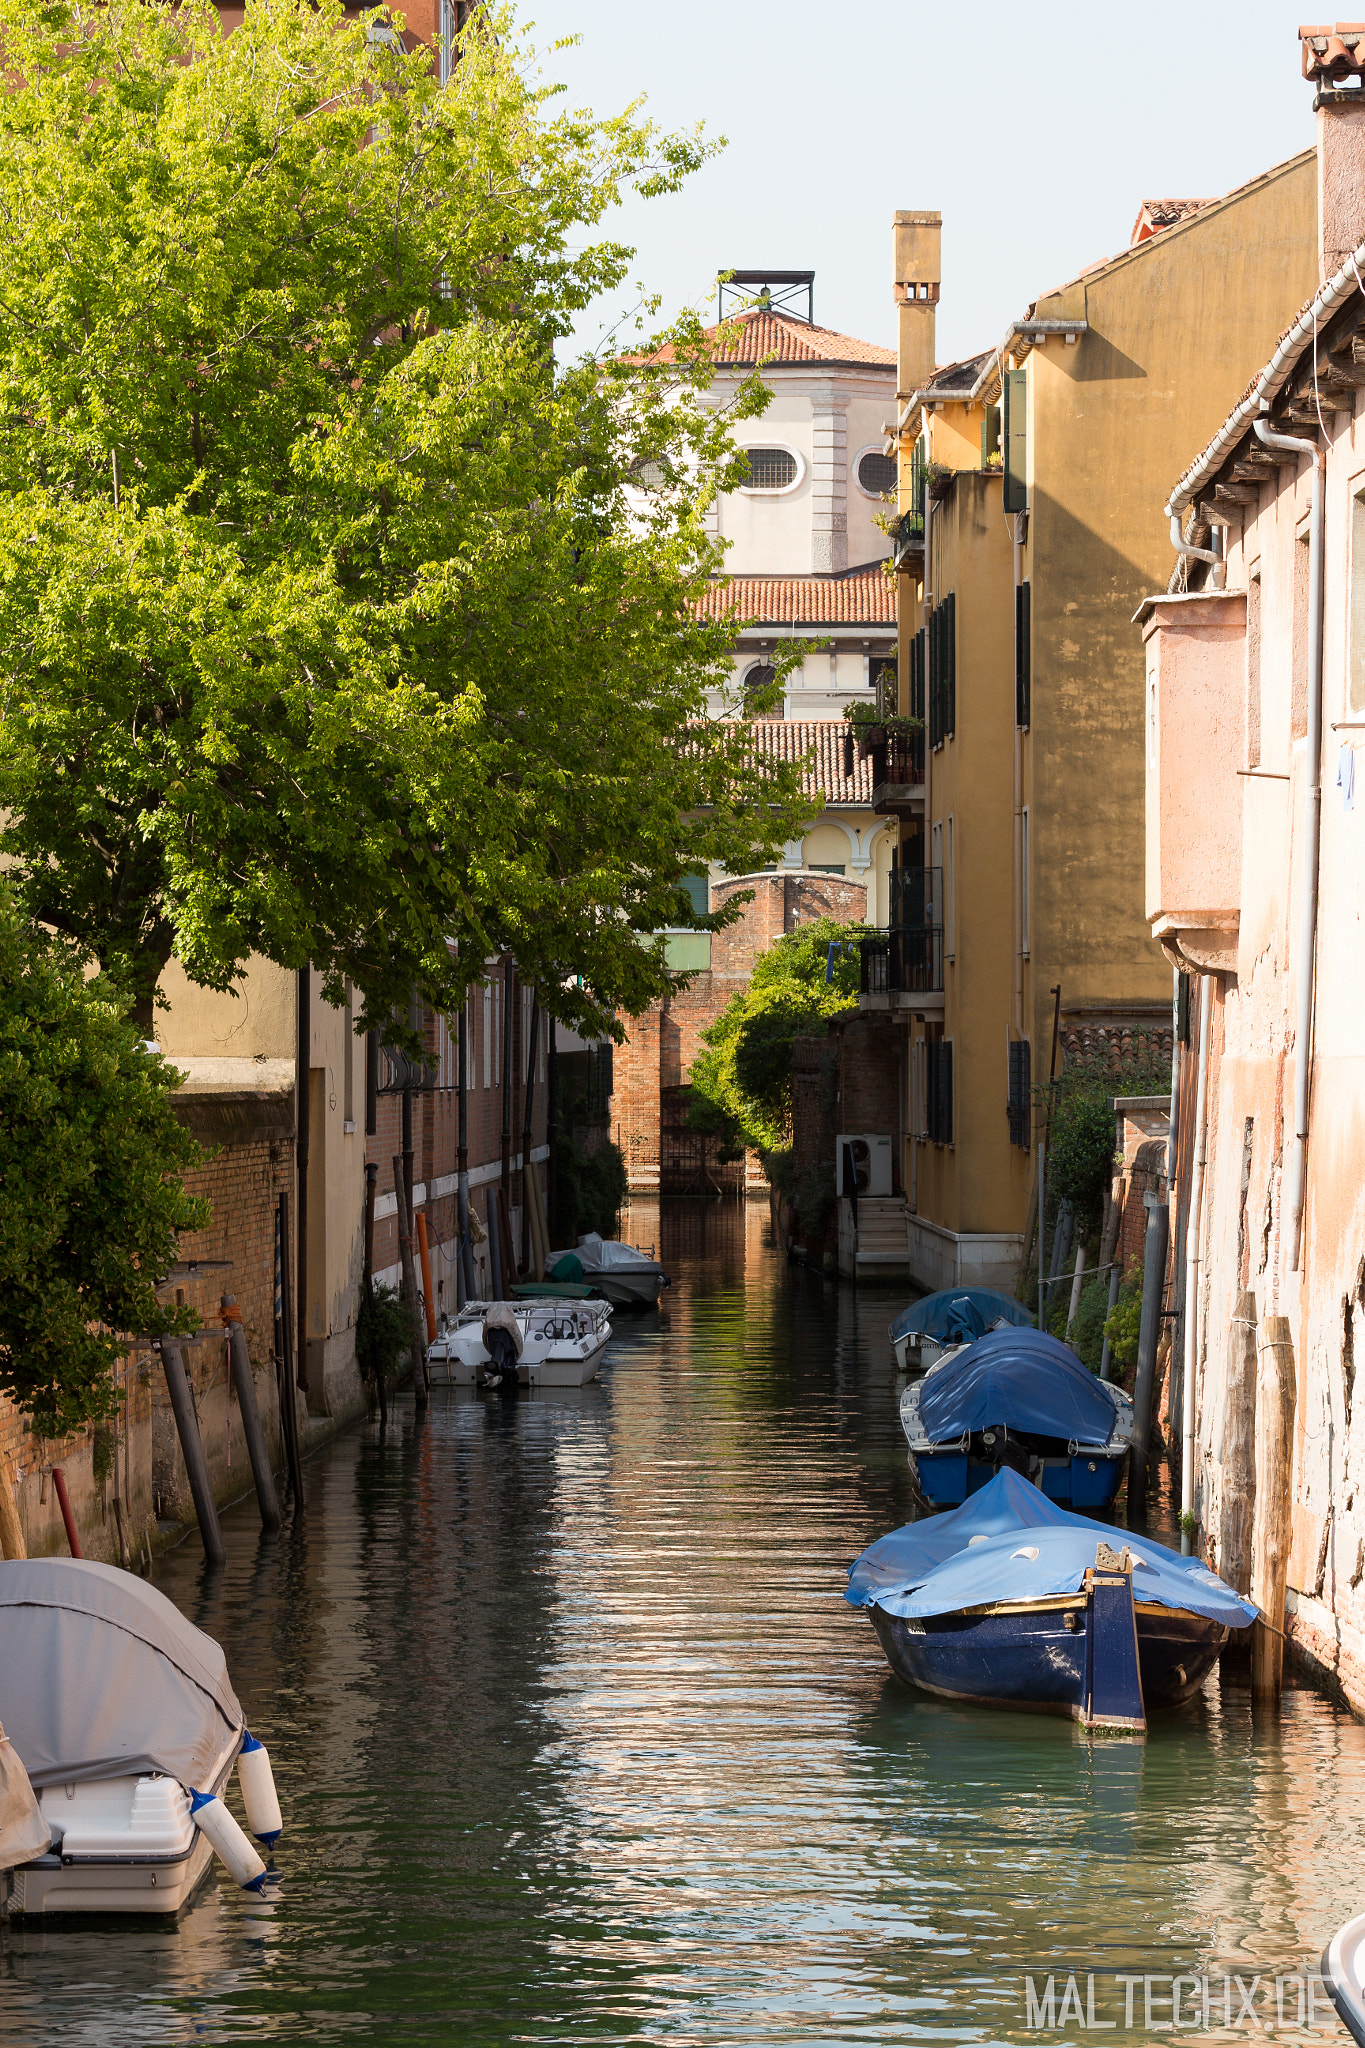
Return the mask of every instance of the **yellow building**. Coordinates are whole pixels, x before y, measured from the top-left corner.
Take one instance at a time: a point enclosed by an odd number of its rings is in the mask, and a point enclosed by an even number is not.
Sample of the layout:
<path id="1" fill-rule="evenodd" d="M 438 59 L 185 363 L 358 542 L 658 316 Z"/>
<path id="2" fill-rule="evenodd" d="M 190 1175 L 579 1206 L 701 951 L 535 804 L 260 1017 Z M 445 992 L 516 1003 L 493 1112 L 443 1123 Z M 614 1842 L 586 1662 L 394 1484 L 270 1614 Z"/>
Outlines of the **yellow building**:
<path id="1" fill-rule="evenodd" d="M 901 711 L 925 717 L 924 744 L 902 743 L 873 802 L 901 817 L 900 909 L 882 977 L 863 1002 L 904 1016 L 903 1136 L 912 1272 L 922 1285 L 1015 1284 L 1035 1194 L 1039 1129 L 1033 1090 L 1049 1076 L 1056 1013 L 1060 1051 L 1115 1046 L 1131 1031 L 1169 1027 L 1172 975 L 1144 917 L 1144 661 L 1128 624 L 1143 597 L 1170 574 L 1170 536 L 1159 510 L 1171 472 L 1205 442 L 1317 283 L 1315 161 L 1309 151 L 1214 202 L 1147 202 L 1127 250 L 1036 300 L 985 355 L 944 369 L 933 369 L 941 228 L 935 213 L 898 213 L 893 234 L 900 338 L 896 424 L 901 517 L 897 540 Z"/>

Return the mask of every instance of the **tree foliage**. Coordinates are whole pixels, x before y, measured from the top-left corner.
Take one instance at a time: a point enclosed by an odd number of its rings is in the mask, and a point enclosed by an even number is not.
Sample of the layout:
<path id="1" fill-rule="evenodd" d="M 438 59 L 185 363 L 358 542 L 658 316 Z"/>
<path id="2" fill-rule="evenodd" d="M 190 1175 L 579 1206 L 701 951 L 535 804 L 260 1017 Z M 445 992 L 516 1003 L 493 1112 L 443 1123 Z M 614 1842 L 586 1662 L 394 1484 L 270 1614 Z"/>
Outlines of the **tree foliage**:
<path id="1" fill-rule="evenodd" d="M 726 412 L 708 397 L 709 359 L 695 319 L 610 361 L 554 359 L 580 309 L 623 276 L 630 253 L 597 231 L 623 192 L 671 192 L 709 149 L 638 119 L 557 111 L 504 16 L 473 10 L 450 83 L 375 22 L 347 20 L 339 0 L 248 0 L 242 27 L 225 37 L 210 0 L 0 0 L 8 72 L 0 119 L 7 184 L 0 220 L 0 847 L 33 915 L 77 941 L 130 990 L 146 1028 L 157 978 L 173 950 L 199 984 L 227 988 L 253 950 L 291 969 L 313 960 L 333 1001 L 351 978 L 372 1021 L 406 1005 L 413 986 L 446 1011 L 504 947 L 567 1019 L 600 1029 L 611 1005 L 635 1014 L 670 984 L 657 931 L 678 921 L 678 877 L 713 860 L 752 867 L 794 828 L 797 772 L 755 759 L 746 730 L 704 721 L 705 691 L 730 680 L 731 624 L 699 616 L 697 601 L 720 562 L 706 509 L 739 475 Z M 760 411 L 767 395 L 752 377 L 731 410 Z"/>
<path id="2" fill-rule="evenodd" d="M 692 1121 L 699 1128 L 720 1133 L 733 1150 L 745 1145 L 771 1152 L 784 1146 L 792 1123 L 792 1049 L 796 1037 L 820 1032 L 830 1019 L 857 1008 L 859 985 L 858 941 L 870 935 L 871 928 L 824 917 L 803 925 L 781 938 L 756 960 L 747 989 L 735 995 L 715 1023 L 702 1036 L 702 1047 L 692 1065 Z M 826 981 L 831 945 L 835 946 L 833 979 Z"/>
<path id="3" fill-rule="evenodd" d="M 1083 1234 L 1093 1234 L 1114 1168 L 1115 1124 L 1110 1103 L 1115 1096 L 1170 1093 L 1171 1060 L 1155 1039 L 1139 1038 L 1122 1058 L 1107 1053 L 1069 1060 L 1052 1088 L 1038 1091 L 1043 1108 L 1051 1107 L 1047 1163 L 1047 1190 L 1049 1205 L 1069 1200 L 1076 1210 Z"/>
<path id="4" fill-rule="evenodd" d="M 59 1436 L 110 1411 L 115 1401 L 111 1370 L 123 1354 L 127 1333 L 191 1328 L 193 1314 L 159 1306 L 154 1285 L 176 1261 L 179 1232 L 204 1227 L 208 1205 L 187 1196 L 177 1176 L 200 1158 L 199 1148 L 175 1116 L 170 1097 L 180 1078 L 125 1020 L 121 998 L 102 980 L 87 981 L 71 948 L 31 930 L 7 888 L 0 891 L 0 1390 L 28 1414 L 41 1435 Z"/>

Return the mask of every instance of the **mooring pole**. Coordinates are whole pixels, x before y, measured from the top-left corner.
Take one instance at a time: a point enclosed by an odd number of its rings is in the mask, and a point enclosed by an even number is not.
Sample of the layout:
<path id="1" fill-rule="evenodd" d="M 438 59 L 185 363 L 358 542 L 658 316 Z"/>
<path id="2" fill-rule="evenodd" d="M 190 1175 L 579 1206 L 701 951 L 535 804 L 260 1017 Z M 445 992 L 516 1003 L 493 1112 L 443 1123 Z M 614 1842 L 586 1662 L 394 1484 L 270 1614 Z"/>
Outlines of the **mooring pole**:
<path id="1" fill-rule="evenodd" d="M 533 1104 L 539 1029 L 539 1010 L 538 999 L 533 991 L 529 1032 L 529 1047 L 524 1098 L 522 1151 L 523 1169 L 523 1220 L 522 1224 L 523 1270 L 532 1271 L 534 1238 L 533 1221 L 534 1197 L 531 1190 L 532 1170 L 531 1156 L 533 1129 Z"/>
<path id="2" fill-rule="evenodd" d="M 1282 1684 L 1287 1575 L 1292 1531 L 1292 1482 L 1294 1422 L 1297 1388 L 1291 1325 L 1286 1317 L 1268 1317 L 1259 1349 L 1256 1412 L 1257 1435 L 1252 1597 L 1262 1616 L 1252 1627 L 1252 1696 L 1261 1702 L 1278 1700 Z"/>
<path id="3" fill-rule="evenodd" d="M 272 1532 L 279 1529 L 282 1519 L 267 1446 L 261 1422 L 242 1318 L 232 1294 L 220 1296 L 220 1314 L 228 1337 L 230 1369 L 238 1400 L 263 1528 Z"/>
<path id="4" fill-rule="evenodd" d="M 303 1479 L 298 1433 L 296 1386 L 292 1351 L 294 1326 L 291 1309 L 289 1244 L 290 1240 L 289 1200 L 287 1190 L 281 1190 L 278 1197 L 277 1220 L 279 1256 L 281 1371 L 279 1390 L 281 1420 L 291 1492 L 296 1513 L 302 1510 L 304 1503 Z"/>
<path id="5" fill-rule="evenodd" d="M 297 1330 L 296 1385 L 306 1393 L 308 1386 L 307 1364 L 308 1236 L 308 1194 L 310 1131 L 311 1023 L 311 967 L 304 967 L 297 974 L 296 1120 L 297 1234 Z"/>
<path id="6" fill-rule="evenodd" d="M 393 1160 L 394 1184 L 403 1294 L 409 1313 L 412 1371 L 415 1405 L 419 1410 L 428 1406 L 424 1348 L 415 1269 L 408 1220 L 408 1206 L 405 1194 L 405 1173 L 403 1157 L 395 1156 Z"/>
<path id="7" fill-rule="evenodd" d="M 467 1048 L 469 1017 L 469 998 L 467 992 L 460 1012 L 457 1077 L 458 1124 L 457 1139 L 457 1210 L 459 1237 L 457 1309 L 462 1307 L 476 1295 L 470 1220 L 468 1165 L 467 1094 Z"/>
<path id="8" fill-rule="evenodd" d="M 217 1568 L 226 1563 L 226 1555 L 202 1441 L 200 1437 L 182 1349 L 178 1341 L 162 1337 L 160 1344 L 163 1368 L 207 1562 Z"/>

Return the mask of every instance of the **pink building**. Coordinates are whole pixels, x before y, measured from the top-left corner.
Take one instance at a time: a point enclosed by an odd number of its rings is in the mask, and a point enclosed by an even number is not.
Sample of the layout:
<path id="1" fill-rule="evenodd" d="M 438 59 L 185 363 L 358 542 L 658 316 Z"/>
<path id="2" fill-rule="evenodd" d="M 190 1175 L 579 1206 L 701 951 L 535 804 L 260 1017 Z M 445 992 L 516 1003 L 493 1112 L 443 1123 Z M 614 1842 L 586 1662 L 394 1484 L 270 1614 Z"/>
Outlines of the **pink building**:
<path id="1" fill-rule="evenodd" d="M 1192 1220 L 1175 1253 L 1179 1278 L 1173 1366 L 1190 1362 L 1185 1495 L 1199 1521 L 1198 1541 L 1220 1568 L 1237 1549 L 1228 1461 L 1256 1394 L 1234 1365 L 1253 1296 L 1263 1372 L 1266 1318 L 1289 1320 L 1296 1378 L 1287 1633 L 1303 1654 L 1339 1677 L 1356 1709 L 1365 1713 L 1365 1398 L 1354 1400 L 1357 1343 L 1365 1345 L 1365 787 L 1358 807 L 1354 780 L 1365 754 L 1365 34 L 1303 30 L 1304 71 L 1316 90 L 1321 287 L 1231 416 L 1180 480 L 1166 508 L 1181 551 L 1169 593 L 1147 600 L 1138 614 L 1147 652 L 1147 908 L 1153 931 L 1175 966 L 1189 977 L 1190 1042 L 1182 1049 L 1179 1209 Z"/>

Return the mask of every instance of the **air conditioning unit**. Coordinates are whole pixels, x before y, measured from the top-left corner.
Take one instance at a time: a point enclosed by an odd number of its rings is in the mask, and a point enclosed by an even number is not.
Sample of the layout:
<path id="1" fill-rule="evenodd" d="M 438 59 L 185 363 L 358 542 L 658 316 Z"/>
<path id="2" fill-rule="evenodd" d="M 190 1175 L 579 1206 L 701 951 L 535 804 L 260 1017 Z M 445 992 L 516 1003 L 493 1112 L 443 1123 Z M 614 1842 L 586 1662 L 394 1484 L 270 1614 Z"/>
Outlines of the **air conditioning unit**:
<path id="1" fill-rule="evenodd" d="M 892 1140 L 890 1136 L 871 1134 L 839 1134 L 836 1139 L 835 1181 L 837 1195 L 846 1194 L 848 1186 L 847 1171 L 850 1165 L 858 1196 L 890 1196 L 892 1192 Z"/>

